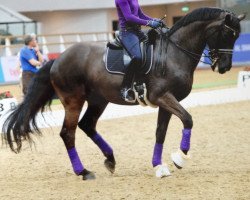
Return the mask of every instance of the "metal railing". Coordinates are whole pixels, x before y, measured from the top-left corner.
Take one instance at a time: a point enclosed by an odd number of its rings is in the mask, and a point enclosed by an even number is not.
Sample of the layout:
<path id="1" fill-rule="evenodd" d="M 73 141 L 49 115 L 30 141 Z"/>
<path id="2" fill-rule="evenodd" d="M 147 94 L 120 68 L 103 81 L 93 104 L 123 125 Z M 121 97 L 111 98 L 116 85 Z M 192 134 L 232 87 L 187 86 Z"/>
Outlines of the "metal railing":
<path id="1" fill-rule="evenodd" d="M 60 34 L 40 35 L 36 35 L 39 43 L 40 49 L 42 50 L 43 54 L 56 53 L 61 53 L 70 46 L 78 42 L 88 41 L 91 42 L 106 42 L 112 40 L 113 40 L 113 33 L 111 32 L 94 32 L 90 33 L 80 33 Z M 23 41 L 25 36 L 21 35 L 22 36 L 0 36 L 0 38 L 1 44 L 4 43 L 4 45 L 0 45 L 0 57 L 17 55 L 20 50 L 24 45 Z"/>

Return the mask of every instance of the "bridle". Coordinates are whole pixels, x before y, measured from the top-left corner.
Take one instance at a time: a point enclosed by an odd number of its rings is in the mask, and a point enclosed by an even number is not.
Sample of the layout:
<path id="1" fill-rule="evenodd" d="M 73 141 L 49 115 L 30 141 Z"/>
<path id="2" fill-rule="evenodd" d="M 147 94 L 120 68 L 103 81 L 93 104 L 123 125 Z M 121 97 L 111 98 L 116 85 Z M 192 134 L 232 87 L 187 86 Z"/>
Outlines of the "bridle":
<path id="1" fill-rule="evenodd" d="M 177 48 L 188 55 L 189 57 L 193 58 L 193 59 L 203 63 L 206 64 L 210 65 L 213 70 L 215 69 L 217 63 L 218 63 L 221 54 L 228 54 L 232 55 L 233 53 L 233 49 L 222 49 L 218 48 L 210 49 L 204 49 L 207 50 L 207 53 L 204 53 L 201 55 L 197 53 L 195 53 L 184 48 L 180 45 L 170 39 L 170 36 L 166 33 L 164 34 L 167 34 L 167 40 Z M 235 36 L 240 32 L 236 30 L 229 26 L 224 23 L 222 23 L 220 28 L 217 29 L 209 35 L 206 39 L 206 41 L 214 34 L 220 31 L 222 31 L 223 28 L 225 28 L 232 32 L 235 38 Z M 207 62 L 200 59 L 202 58 L 207 58 L 211 61 L 209 62 Z"/>
<path id="2" fill-rule="evenodd" d="M 206 55 L 204 56 L 208 57 L 211 62 L 206 64 L 210 64 L 213 70 L 214 70 L 217 62 L 219 61 L 221 53 L 222 54 L 228 54 L 232 55 L 233 53 L 233 49 L 224 49 L 217 48 L 213 49 L 206 49 L 208 52 L 208 56 Z M 207 40 L 215 33 L 219 31 L 223 31 L 223 28 L 227 29 L 232 32 L 234 37 L 236 37 L 238 33 L 240 32 L 225 24 L 225 22 L 224 21 L 221 25 L 220 29 L 216 29 L 213 33 L 208 36 L 206 40 Z M 219 42 L 218 40 L 217 42 Z"/>

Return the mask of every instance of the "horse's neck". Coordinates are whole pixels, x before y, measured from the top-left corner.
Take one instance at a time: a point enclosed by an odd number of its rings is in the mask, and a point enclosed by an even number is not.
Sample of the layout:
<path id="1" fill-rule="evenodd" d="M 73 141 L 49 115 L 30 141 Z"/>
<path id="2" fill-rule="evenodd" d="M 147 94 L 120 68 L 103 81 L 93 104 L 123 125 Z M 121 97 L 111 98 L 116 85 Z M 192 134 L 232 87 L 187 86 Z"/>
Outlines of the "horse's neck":
<path id="1" fill-rule="evenodd" d="M 208 24 L 208 22 L 195 22 L 181 28 L 175 32 L 170 36 L 170 40 L 176 44 L 169 43 L 166 38 L 166 42 L 162 42 L 162 38 L 160 36 L 156 44 L 154 56 L 155 56 L 154 67 L 155 74 L 158 76 L 165 76 L 166 71 L 172 71 L 173 73 L 176 69 L 180 70 L 184 73 L 192 74 L 196 68 L 199 62 L 201 56 L 206 44 L 205 35 L 204 37 L 205 32 L 205 28 Z M 196 55 L 192 56 L 196 54 L 200 55 L 200 57 Z M 179 48 L 177 46 L 178 44 Z"/>
<path id="2" fill-rule="evenodd" d="M 171 39 L 185 49 L 191 52 L 201 55 L 205 47 L 206 43 L 204 35 L 205 33 L 205 28 L 208 24 L 208 22 L 195 22 L 181 28 L 174 33 L 171 37 Z"/>

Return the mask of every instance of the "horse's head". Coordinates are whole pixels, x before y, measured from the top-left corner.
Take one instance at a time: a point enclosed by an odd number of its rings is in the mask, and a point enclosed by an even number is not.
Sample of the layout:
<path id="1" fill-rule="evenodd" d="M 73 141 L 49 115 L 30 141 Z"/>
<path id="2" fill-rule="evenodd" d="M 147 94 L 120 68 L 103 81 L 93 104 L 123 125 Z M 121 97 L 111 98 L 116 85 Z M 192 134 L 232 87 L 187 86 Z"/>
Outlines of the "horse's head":
<path id="1" fill-rule="evenodd" d="M 209 24 L 206 28 L 206 32 L 205 36 L 207 41 L 207 44 L 210 50 L 210 54 L 212 61 L 212 66 L 211 66 L 214 71 L 217 66 L 220 74 L 224 74 L 225 72 L 230 70 L 232 66 L 232 58 L 233 50 L 235 42 L 239 36 L 240 32 L 240 21 L 244 19 L 247 15 L 243 14 L 237 17 L 233 13 L 225 12 L 221 14 L 220 19 L 213 22 Z"/>

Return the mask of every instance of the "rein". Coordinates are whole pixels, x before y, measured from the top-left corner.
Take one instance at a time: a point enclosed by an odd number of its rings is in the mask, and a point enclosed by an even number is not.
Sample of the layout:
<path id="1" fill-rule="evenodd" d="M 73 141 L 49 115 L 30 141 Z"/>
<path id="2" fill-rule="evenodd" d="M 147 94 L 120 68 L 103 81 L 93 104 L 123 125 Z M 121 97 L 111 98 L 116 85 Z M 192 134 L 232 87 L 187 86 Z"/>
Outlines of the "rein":
<path id="1" fill-rule="evenodd" d="M 174 42 L 169 38 L 168 37 L 168 41 L 171 43 L 180 50 L 185 53 L 190 57 L 194 59 L 195 60 L 196 60 L 205 64 L 210 64 L 208 65 L 212 64 L 201 60 L 200 57 L 204 57 L 208 58 L 212 61 L 210 53 L 210 50 L 207 51 L 209 51 L 209 55 L 201 55 L 190 51 L 184 48 L 178 44 Z"/>
<path id="2" fill-rule="evenodd" d="M 217 63 L 220 58 L 220 54 L 233 54 L 233 49 L 206 49 L 208 52 L 208 54 L 203 54 L 201 55 L 188 50 L 184 48 L 180 45 L 175 42 L 172 41 L 168 35 L 167 34 L 167 38 L 170 43 L 171 43 L 180 50 L 185 53 L 190 57 L 198 61 L 209 65 L 214 69 L 215 64 Z M 230 27 L 225 24 L 222 24 L 222 26 L 228 29 L 233 32 L 233 35 L 236 36 L 237 32 L 237 31 Z M 211 62 L 212 63 L 206 62 L 201 60 L 201 58 L 208 58 Z M 207 39 L 217 32 L 221 30 L 219 29 L 217 29 L 211 34 L 207 37 Z"/>

